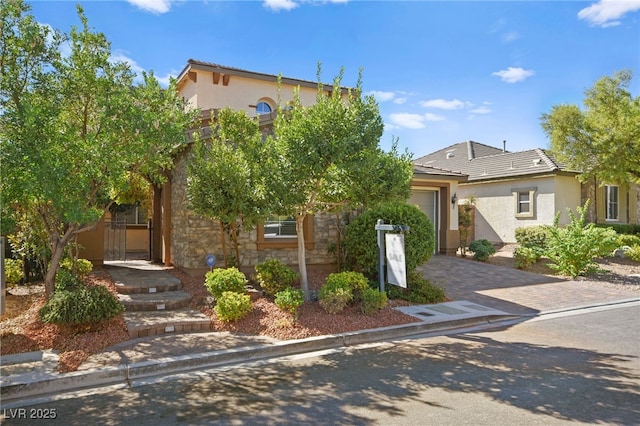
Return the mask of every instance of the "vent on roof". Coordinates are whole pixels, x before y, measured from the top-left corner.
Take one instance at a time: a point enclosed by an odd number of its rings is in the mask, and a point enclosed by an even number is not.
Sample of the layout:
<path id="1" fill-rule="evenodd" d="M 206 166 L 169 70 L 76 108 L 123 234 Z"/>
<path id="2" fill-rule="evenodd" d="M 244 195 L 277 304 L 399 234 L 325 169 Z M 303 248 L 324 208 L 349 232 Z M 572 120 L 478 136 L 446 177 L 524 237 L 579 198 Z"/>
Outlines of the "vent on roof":
<path id="1" fill-rule="evenodd" d="M 456 155 L 452 152 L 447 152 L 446 154 L 446 158 L 449 159 L 453 158 Z"/>
<path id="2" fill-rule="evenodd" d="M 541 159 L 537 158 L 539 159 L 534 159 L 533 162 L 533 166 L 537 166 L 540 165 L 541 161 Z"/>

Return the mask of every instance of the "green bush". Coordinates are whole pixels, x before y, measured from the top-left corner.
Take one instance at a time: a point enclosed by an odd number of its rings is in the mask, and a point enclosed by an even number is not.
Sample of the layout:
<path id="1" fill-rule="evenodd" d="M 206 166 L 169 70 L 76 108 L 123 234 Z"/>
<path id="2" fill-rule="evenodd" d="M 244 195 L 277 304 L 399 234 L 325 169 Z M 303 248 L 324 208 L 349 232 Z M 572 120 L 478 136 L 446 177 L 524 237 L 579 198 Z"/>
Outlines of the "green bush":
<path id="1" fill-rule="evenodd" d="M 396 299 L 401 299 L 420 304 L 427 304 L 440 303 L 446 301 L 446 295 L 443 288 L 435 286 L 418 271 L 412 271 L 407 273 L 407 289 L 392 285 L 387 286 L 387 291 L 389 298 Z"/>
<path id="2" fill-rule="evenodd" d="M 577 208 L 579 214 L 577 217 L 569 208 L 567 211 L 571 222 L 564 228 L 558 227 L 559 217 L 559 212 L 556 216 L 553 226 L 547 226 L 549 236 L 545 254 L 551 261 L 550 267 L 562 274 L 569 275 L 573 277 L 598 270 L 597 264 L 593 259 L 609 255 L 617 248 L 618 236 L 612 228 L 596 227 L 593 223 L 585 224 L 586 213 L 588 208 L 588 199 L 584 206 Z"/>
<path id="3" fill-rule="evenodd" d="M 302 290 L 293 288 L 294 287 L 289 287 L 276 293 L 275 298 L 275 304 L 282 310 L 288 312 L 296 318 L 297 318 L 298 309 L 304 304 L 304 293 Z"/>
<path id="4" fill-rule="evenodd" d="M 514 252 L 515 264 L 516 268 L 521 269 L 528 269 L 532 265 L 536 263 L 541 256 L 539 252 L 536 248 L 523 246 L 518 246 Z"/>
<path id="5" fill-rule="evenodd" d="M 76 269 L 75 273 L 80 277 L 81 277 L 91 272 L 93 268 L 93 264 L 89 260 L 85 259 L 76 259 Z M 73 260 L 69 258 L 64 258 L 60 263 L 60 268 L 68 271 L 73 272 Z"/>
<path id="6" fill-rule="evenodd" d="M 348 290 L 352 295 L 352 300 L 356 302 L 361 300 L 362 292 L 370 286 L 367 279 L 362 273 L 350 271 L 345 271 L 347 272 L 333 273 L 328 276 L 325 284 L 322 288 L 326 291 L 330 291 L 334 289 L 342 288 Z"/>
<path id="7" fill-rule="evenodd" d="M 251 311 L 252 305 L 250 297 L 248 294 L 243 294 L 233 291 L 224 291 L 218 299 L 214 310 L 219 319 L 223 321 L 236 321 L 246 316 Z"/>
<path id="8" fill-rule="evenodd" d="M 545 227 L 541 225 L 536 226 L 522 227 L 516 228 L 515 233 L 515 239 L 519 246 L 533 248 L 537 248 L 544 249 L 546 246 L 546 241 L 548 236 Z"/>
<path id="9" fill-rule="evenodd" d="M 630 246 L 630 249 L 625 253 L 625 257 L 626 257 L 633 260 L 637 262 L 640 262 L 640 244 L 636 245 Z"/>
<path id="10" fill-rule="evenodd" d="M 207 272 L 205 276 L 205 286 L 213 297 L 217 299 L 221 297 L 224 292 L 246 293 L 246 286 L 248 282 L 245 275 L 235 267 L 226 269 L 220 268 Z"/>
<path id="11" fill-rule="evenodd" d="M 433 255 L 435 246 L 435 234 L 433 225 L 424 213 L 416 206 L 403 203 L 394 203 L 392 204 L 384 204 L 368 209 L 345 227 L 345 249 L 348 268 L 352 270 L 361 271 L 368 277 L 376 281 L 378 274 L 378 259 L 377 234 L 375 227 L 377 220 L 381 219 L 386 223 L 410 226 L 410 230 L 405 233 L 405 254 L 407 271 L 413 270 L 424 263 Z"/>
<path id="12" fill-rule="evenodd" d="M 5 276 L 7 284 L 12 285 L 18 284 L 24 280 L 24 273 L 23 264 L 22 260 L 18 260 L 9 258 L 4 258 L 5 272 Z"/>
<path id="13" fill-rule="evenodd" d="M 255 278 L 268 296 L 273 296 L 277 293 L 291 287 L 297 278 L 297 274 L 290 268 L 285 265 L 278 259 L 270 259 L 260 263 L 255 266 L 256 273 Z"/>
<path id="14" fill-rule="evenodd" d="M 43 322 L 64 325 L 96 324 L 102 321 L 113 317 L 124 311 L 124 307 L 119 301 L 106 287 L 98 285 L 88 287 L 82 286 L 73 290 L 56 291 L 39 311 L 39 317 Z"/>
<path id="15" fill-rule="evenodd" d="M 69 270 L 61 268 L 57 271 L 55 279 L 55 292 L 70 291 L 76 290 L 81 288 L 84 286 L 81 280 Z"/>
<path id="16" fill-rule="evenodd" d="M 322 308 L 329 313 L 334 314 L 341 313 L 353 299 L 353 294 L 349 289 L 343 288 L 328 289 L 324 285 L 319 292 L 319 303 Z"/>
<path id="17" fill-rule="evenodd" d="M 473 258 L 479 261 L 486 262 L 496 251 L 492 244 L 486 239 L 482 239 L 473 241 L 469 246 L 470 251 L 474 252 Z"/>
<path id="18" fill-rule="evenodd" d="M 618 247 L 621 247 L 626 246 L 631 247 L 636 245 L 640 245 L 640 235 L 623 234 L 619 234 L 618 237 L 617 243 Z"/>
<path id="19" fill-rule="evenodd" d="M 619 234 L 640 235 L 640 224 L 597 224 L 594 226 L 601 228 L 611 228 Z"/>
<path id="20" fill-rule="evenodd" d="M 362 312 L 367 315 L 370 315 L 374 313 L 378 310 L 386 306 L 388 300 L 386 293 L 380 291 L 372 288 L 368 288 L 363 291 L 361 304 Z"/>

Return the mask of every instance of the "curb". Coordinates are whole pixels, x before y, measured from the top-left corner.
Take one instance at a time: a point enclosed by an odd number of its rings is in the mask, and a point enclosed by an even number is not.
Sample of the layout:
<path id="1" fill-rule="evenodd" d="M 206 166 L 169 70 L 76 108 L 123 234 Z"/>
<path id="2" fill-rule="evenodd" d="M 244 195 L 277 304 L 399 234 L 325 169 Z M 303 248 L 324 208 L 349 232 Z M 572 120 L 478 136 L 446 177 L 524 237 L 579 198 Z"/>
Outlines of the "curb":
<path id="1" fill-rule="evenodd" d="M 337 348 L 431 332 L 451 330 L 484 324 L 491 324 L 524 318 L 519 315 L 488 315 L 484 316 L 436 323 L 418 323 L 364 330 L 278 342 L 272 344 L 247 346 L 239 348 L 201 353 L 197 354 L 163 358 L 113 367 L 107 367 L 91 370 L 58 374 L 47 374 L 35 377 L 31 374 L 27 374 L 3 378 L 0 390 L 3 408 L 9 408 L 30 405 L 26 398 L 35 399 L 57 394 L 91 388 L 120 384 L 130 386 L 131 381 L 188 372 L 199 369 L 217 367 L 329 349 Z"/>

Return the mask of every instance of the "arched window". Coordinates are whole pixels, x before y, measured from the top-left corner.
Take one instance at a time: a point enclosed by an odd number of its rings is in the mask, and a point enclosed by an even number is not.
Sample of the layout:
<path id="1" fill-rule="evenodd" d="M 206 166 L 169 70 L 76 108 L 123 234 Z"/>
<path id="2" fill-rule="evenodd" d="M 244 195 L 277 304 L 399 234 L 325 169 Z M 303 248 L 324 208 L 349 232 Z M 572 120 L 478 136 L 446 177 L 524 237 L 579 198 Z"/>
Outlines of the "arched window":
<path id="1" fill-rule="evenodd" d="M 256 108 L 256 113 L 259 115 L 268 114 L 272 112 L 272 110 L 271 106 L 267 103 L 263 101 L 257 103 Z"/>

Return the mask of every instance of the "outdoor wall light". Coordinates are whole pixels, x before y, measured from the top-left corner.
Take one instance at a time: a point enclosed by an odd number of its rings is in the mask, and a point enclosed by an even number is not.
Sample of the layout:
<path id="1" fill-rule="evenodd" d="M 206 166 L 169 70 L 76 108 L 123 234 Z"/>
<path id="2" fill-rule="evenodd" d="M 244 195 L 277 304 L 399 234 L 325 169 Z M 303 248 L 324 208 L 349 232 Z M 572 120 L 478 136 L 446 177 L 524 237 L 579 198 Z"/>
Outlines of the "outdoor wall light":
<path id="1" fill-rule="evenodd" d="M 457 202 L 458 198 L 457 199 L 457 195 L 455 192 L 451 198 L 452 207 L 453 206 L 455 206 Z"/>

